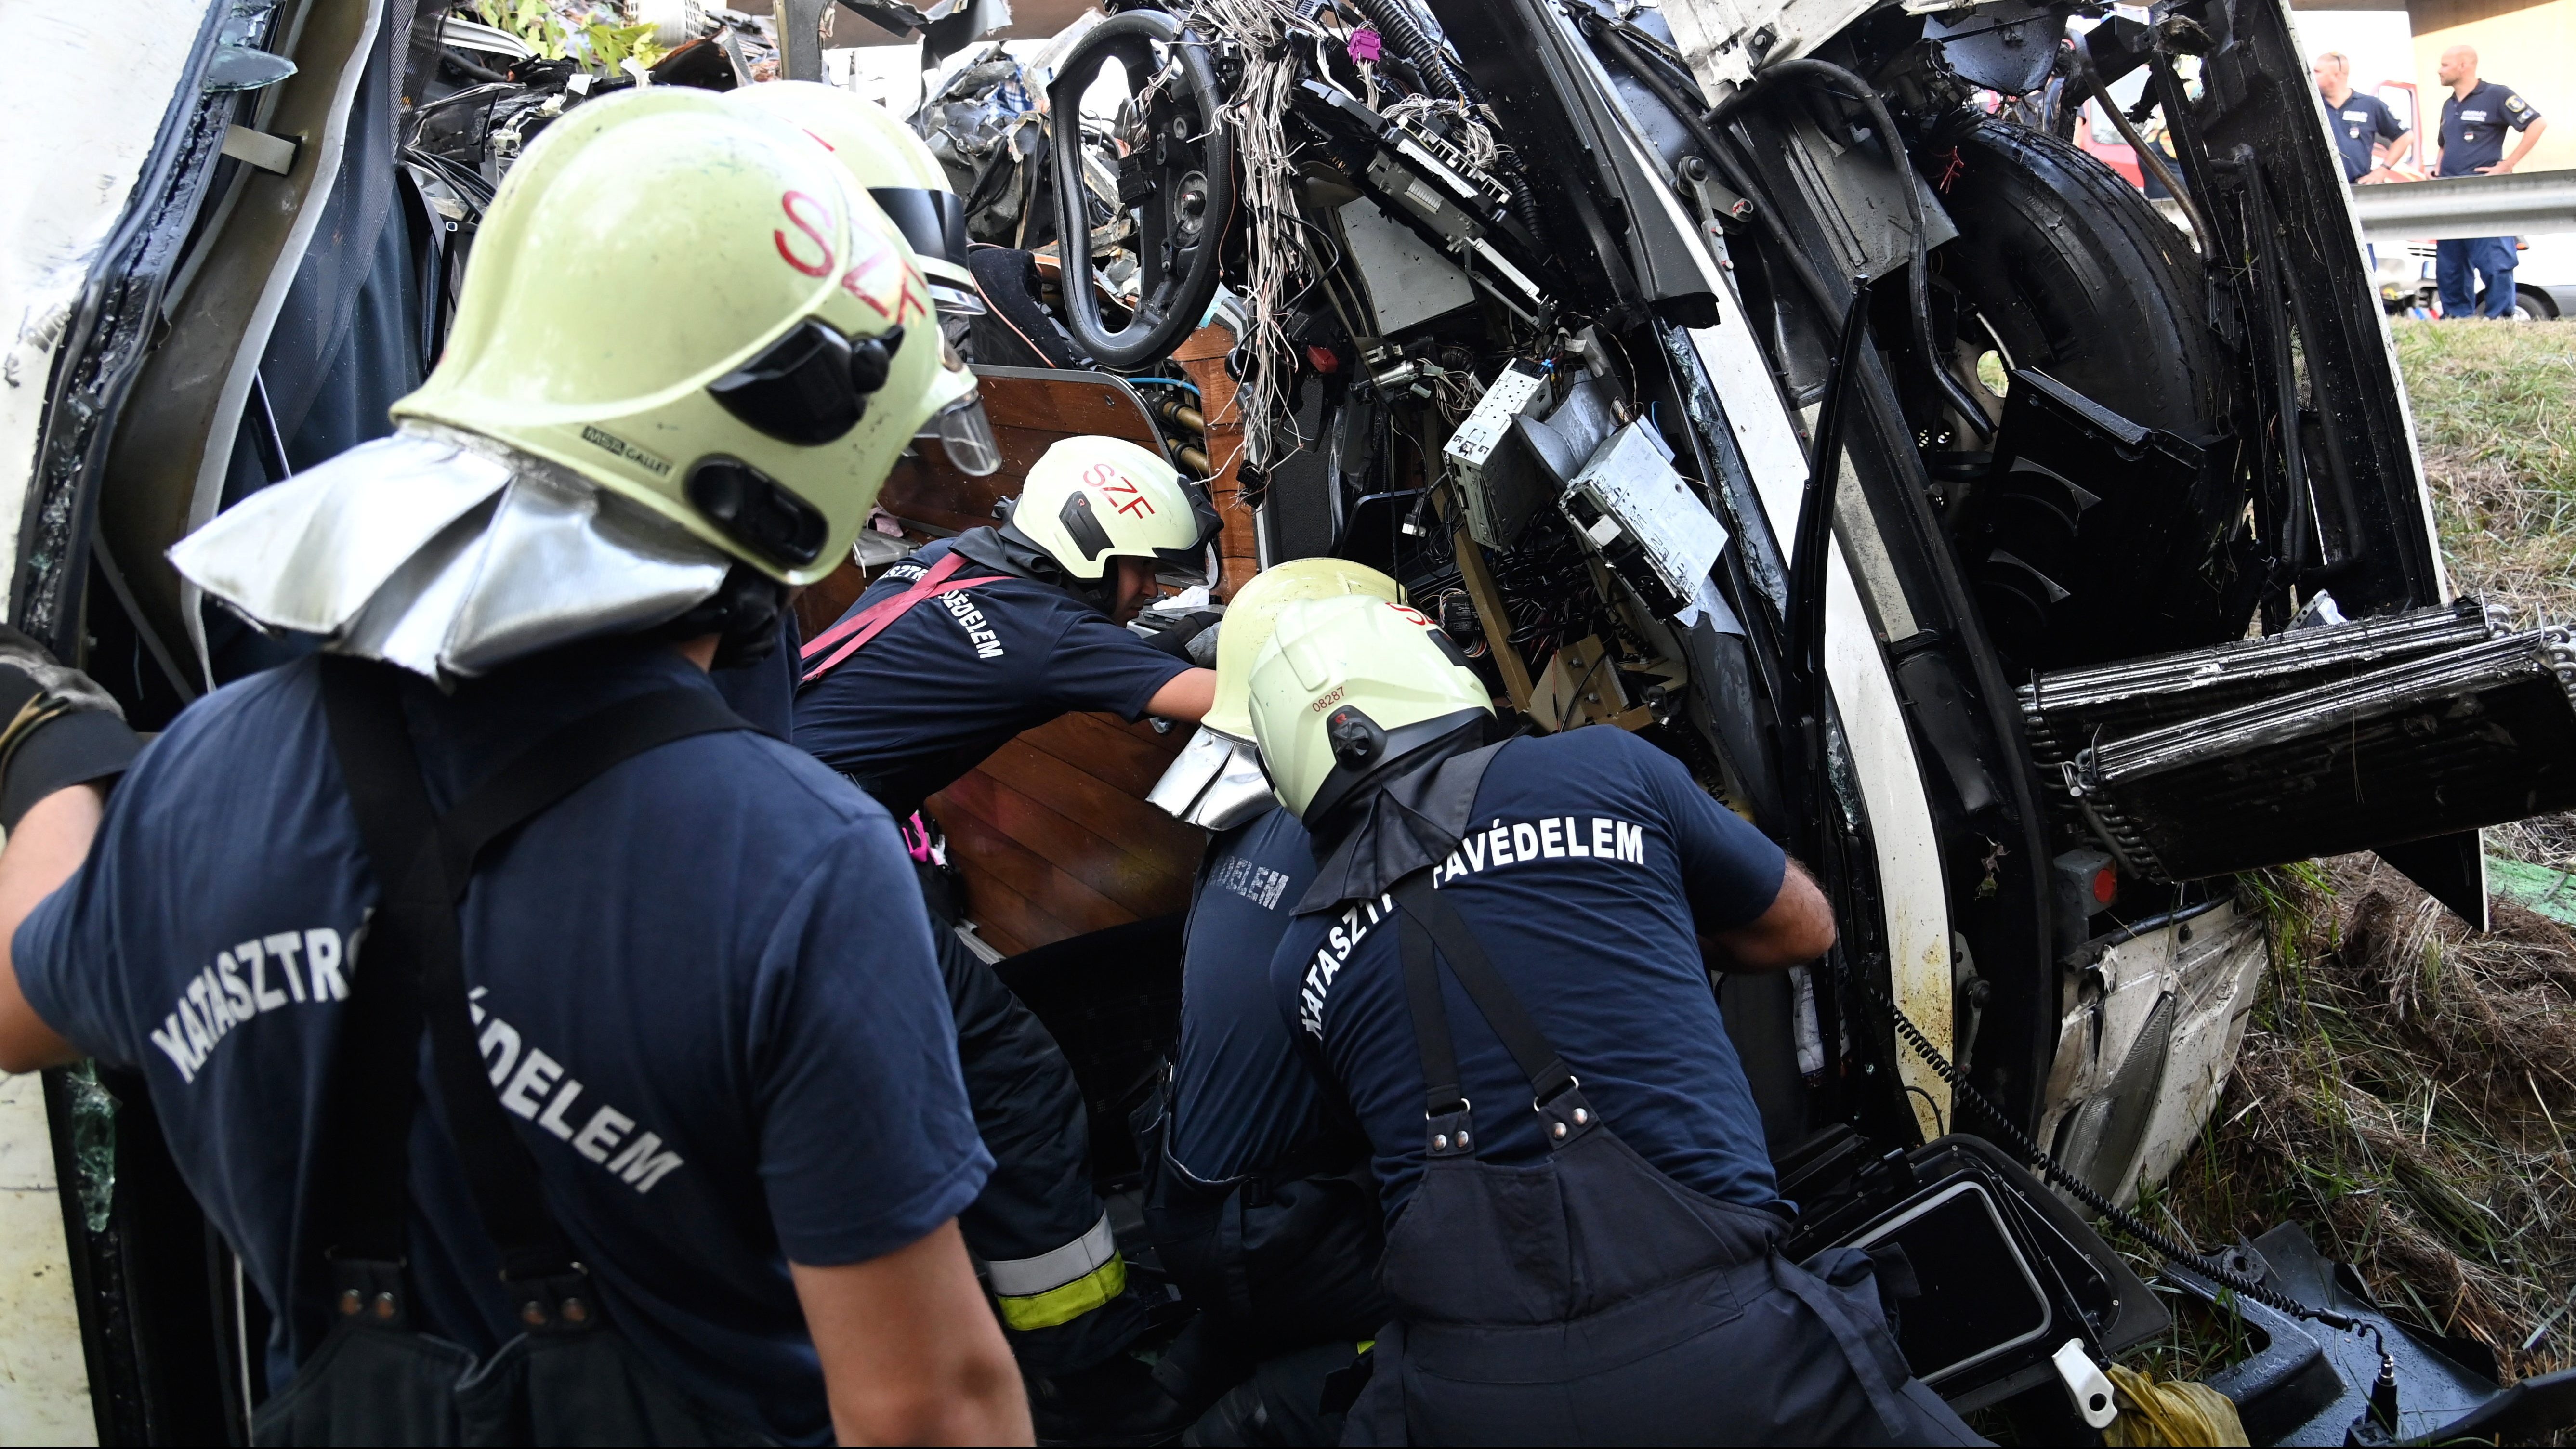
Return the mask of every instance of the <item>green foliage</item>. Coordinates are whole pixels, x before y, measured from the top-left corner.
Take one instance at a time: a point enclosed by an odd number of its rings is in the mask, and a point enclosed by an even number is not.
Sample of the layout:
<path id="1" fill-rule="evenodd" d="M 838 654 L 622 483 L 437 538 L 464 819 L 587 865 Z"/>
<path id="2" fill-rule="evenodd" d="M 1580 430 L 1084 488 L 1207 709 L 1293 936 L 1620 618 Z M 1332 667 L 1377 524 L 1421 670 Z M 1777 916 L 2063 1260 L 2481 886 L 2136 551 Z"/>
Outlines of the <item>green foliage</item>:
<path id="1" fill-rule="evenodd" d="M 650 23 L 621 26 L 593 23 L 583 31 L 589 42 L 592 61 L 601 69 L 614 73 L 629 56 L 648 69 L 665 53 L 651 38 L 656 27 Z"/>
<path id="2" fill-rule="evenodd" d="M 563 59 L 568 54 L 566 29 L 543 0 L 478 0 L 476 12 L 486 24 L 514 35 L 529 45 L 541 59 Z"/>

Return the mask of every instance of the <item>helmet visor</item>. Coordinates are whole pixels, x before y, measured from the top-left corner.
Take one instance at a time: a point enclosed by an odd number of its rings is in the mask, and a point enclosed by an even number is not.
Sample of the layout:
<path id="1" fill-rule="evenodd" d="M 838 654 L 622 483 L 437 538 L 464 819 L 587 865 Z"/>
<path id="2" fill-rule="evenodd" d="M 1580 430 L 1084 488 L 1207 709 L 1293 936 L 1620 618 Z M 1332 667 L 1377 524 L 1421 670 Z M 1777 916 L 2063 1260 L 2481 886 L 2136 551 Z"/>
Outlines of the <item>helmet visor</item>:
<path id="1" fill-rule="evenodd" d="M 1179 485 L 1189 502 L 1195 533 L 1194 541 L 1188 545 L 1154 550 L 1159 574 L 1185 585 L 1203 584 L 1213 589 L 1219 580 L 1221 567 L 1218 552 L 1213 546 L 1222 530 L 1222 522 L 1205 482 L 1184 479 Z"/>
<path id="2" fill-rule="evenodd" d="M 919 436 L 936 436 L 950 463 L 962 473 L 976 477 L 988 476 L 1000 469 L 1003 460 L 996 436 L 979 396 L 969 395 L 938 414 Z"/>

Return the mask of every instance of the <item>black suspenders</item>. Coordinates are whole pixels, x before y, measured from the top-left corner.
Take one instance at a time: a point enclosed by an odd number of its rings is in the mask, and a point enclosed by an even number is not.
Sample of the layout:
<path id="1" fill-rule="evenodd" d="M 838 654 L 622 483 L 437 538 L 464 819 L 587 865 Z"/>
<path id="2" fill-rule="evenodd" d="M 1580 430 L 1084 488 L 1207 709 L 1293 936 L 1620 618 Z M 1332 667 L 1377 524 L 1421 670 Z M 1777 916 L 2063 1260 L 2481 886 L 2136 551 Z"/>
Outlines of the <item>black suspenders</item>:
<path id="1" fill-rule="evenodd" d="M 1600 1120 L 1582 1099 L 1577 1079 L 1496 970 L 1466 920 L 1434 889 L 1427 869 L 1399 882 L 1392 893 L 1402 914 L 1399 934 L 1406 989 L 1425 1081 L 1426 1150 L 1432 1158 L 1473 1154 L 1473 1139 L 1436 966 L 1443 959 L 1533 1088 L 1532 1107 L 1548 1121 L 1550 1147 L 1564 1147 Z"/>
<path id="2" fill-rule="evenodd" d="M 319 661 L 328 727 L 383 899 L 364 931 L 364 959 L 355 969 L 319 1156 L 311 1241 L 328 1259 L 400 1263 L 409 1204 L 408 1143 L 417 1100 L 417 1044 L 426 1026 L 444 1116 L 484 1226 L 501 1251 L 503 1280 L 530 1290 L 579 1272 L 567 1241 L 544 1204 L 535 1162 L 511 1126 L 486 1074 L 467 1002 L 457 909 L 483 849 L 625 759 L 685 737 L 750 727 L 714 696 L 690 689 L 657 691 L 611 704 L 546 736 L 472 790 L 444 816 L 433 816 L 401 705 L 398 670 L 389 665 L 327 655 Z M 561 1306 L 540 1296 L 527 1304 L 550 1321 Z"/>

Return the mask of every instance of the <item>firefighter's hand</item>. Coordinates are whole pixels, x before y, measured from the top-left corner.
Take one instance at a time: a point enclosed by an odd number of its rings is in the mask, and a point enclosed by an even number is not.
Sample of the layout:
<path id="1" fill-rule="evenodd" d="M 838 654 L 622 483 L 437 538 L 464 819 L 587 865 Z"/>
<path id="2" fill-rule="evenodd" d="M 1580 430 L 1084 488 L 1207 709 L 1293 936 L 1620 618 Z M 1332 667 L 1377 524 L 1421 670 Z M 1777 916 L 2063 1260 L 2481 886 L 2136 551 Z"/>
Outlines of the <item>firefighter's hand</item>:
<path id="1" fill-rule="evenodd" d="M 1222 615 L 1216 610 L 1200 610 L 1182 616 L 1146 641 L 1150 646 L 1203 667 L 1213 667 L 1215 644 Z"/>
<path id="2" fill-rule="evenodd" d="M 14 628 L 0 625 L 0 829 L 15 831 L 30 808 L 56 791 L 85 782 L 105 784 L 126 770 L 141 748 L 141 741 L 126 724 L 121 706 L 85 674 L 58 664 L 38 643 Z"/>

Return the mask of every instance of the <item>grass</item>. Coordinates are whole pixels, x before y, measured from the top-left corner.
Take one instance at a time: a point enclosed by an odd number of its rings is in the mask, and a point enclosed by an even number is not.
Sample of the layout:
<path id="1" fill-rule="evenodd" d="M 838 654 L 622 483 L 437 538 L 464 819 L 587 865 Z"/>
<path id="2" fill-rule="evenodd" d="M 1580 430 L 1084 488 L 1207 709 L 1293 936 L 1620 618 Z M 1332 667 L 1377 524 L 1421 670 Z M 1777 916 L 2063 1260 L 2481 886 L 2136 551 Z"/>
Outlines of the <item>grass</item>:
<path id="1" fill-rule="evenodd" d="M 2454 592 L 2477 592 L 2513 611 L 2520 623 L 2576 623 L 2576 325 L 2400 322 L 2393 327 Z M 2489 832 L 2491 851 L 2560 869 L 2576 868 L 2576 817 L 2559 816 Z"/>
<path id="2" fill-rule="evenodd" d="M 2307 1222 L 2326 1252 L 2355 1264 L 2385 1307 L 2490 1345 L 2512 1378 L 2576 1365 L 2576 937 L 2564 926 L 2499 898 L 2492 933 L 2478 935 L 2373 856 L 2359 855 L 2246 876 L 2240 888 L 2272 924 L 2272 960 L 2230 1085 L 2195 1151 L 2142 1207 L 2213 1249 L 2288 1219 Z M 2527 623 L 2576 621 L 2576 325 L 2397 324 L 2397 343 L 2455 591 L 2483 593 Z M 2489 831 L 2490 851 L 2560 866 L 2576 865 L 2576 817 L 2559 816 Z M 2156 1354 L 2159 1372 L 2189 1374 L 2229 1360 L 2223 1324 L 2188 1320 Z"/>

